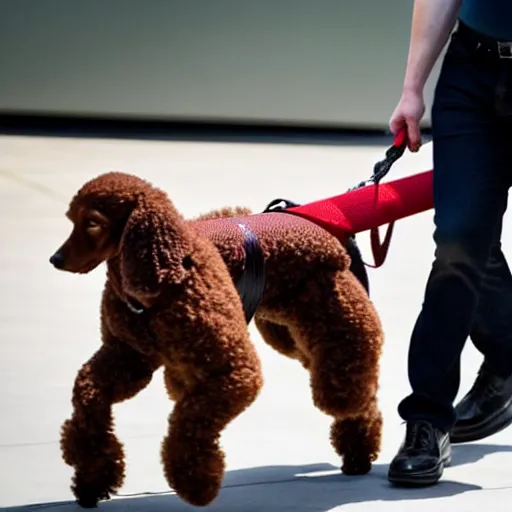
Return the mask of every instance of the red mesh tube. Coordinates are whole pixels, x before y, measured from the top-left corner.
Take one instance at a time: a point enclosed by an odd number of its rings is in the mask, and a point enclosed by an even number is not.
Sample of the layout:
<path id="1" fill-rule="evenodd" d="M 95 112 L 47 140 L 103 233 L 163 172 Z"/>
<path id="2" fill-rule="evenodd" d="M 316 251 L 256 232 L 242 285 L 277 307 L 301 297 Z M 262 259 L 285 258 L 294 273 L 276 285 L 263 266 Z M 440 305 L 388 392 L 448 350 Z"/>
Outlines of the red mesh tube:
<path id="1" fill-rule="evenodd" d="M 433 208 L 432 171 L 427 171 L 412 176 L 376 185 L 371 185 L 349 191 L 343 194 L 326 199 L 287 209 L 288 212 L 296 214 L 315 222 L 338 237 L 344 237 L 394 222 L 395 221 Z"/>

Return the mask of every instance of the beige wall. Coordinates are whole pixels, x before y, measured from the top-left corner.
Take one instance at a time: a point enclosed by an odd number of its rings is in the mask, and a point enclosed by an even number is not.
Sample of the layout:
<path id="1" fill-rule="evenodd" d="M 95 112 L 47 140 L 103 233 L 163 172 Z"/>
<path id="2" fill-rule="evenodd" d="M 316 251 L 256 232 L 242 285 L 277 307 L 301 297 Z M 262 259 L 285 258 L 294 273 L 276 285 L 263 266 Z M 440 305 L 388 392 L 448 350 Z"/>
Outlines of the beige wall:
<path id="1" fill-rule="evenodd" d="M 400 91 L 407 50 L 412 1 L 402 0 L 0 0 L 0 111 L 196 119 L 326 124 L 384 128 Z"/>

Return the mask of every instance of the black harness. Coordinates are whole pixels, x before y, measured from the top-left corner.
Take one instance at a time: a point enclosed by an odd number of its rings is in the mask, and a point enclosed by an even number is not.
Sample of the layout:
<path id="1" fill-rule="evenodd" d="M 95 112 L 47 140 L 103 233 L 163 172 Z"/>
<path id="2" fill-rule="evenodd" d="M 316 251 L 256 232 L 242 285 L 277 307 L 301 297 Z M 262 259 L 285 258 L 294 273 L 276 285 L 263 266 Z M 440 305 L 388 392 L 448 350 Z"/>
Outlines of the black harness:
<path id="1" fill-rule="evenodd" d="M 264 254 L 258 238 L 254 232 L 245 224 L 238 224 L 244 236 L 243 246 L 245 253 L 245 268 L 235 284 L 238 292 L 241 298 L 247 324 L 251 321 L 262 299 L 265 286 L 265 263 Z M 351 259 L 350 270 L 360 282 L 369 295 L 369 282 L 367 270 L 360 251 L 354 236 L 348 238 L 346 249 Z M 286 213 L 287 208 L 298 206 L 297 204 L 287 200 L 277 199 L 270 203 L 262 213 L 273 212 L 282 212 Z"/>
<path id="2" fill-rule="evenodd" d="M 265 285 L 265 263 L 264 254 L 258 238 L 254 232 L 245 224 L 239 222 L 238 226 L 242 232 L 244 238 L 243 242 L 243 246 L 245 253 L 245 265 L 242 273 L 237 280 L 235 285 L 241 299 L 247 324 L 251 321 L 262 299 Z"/>

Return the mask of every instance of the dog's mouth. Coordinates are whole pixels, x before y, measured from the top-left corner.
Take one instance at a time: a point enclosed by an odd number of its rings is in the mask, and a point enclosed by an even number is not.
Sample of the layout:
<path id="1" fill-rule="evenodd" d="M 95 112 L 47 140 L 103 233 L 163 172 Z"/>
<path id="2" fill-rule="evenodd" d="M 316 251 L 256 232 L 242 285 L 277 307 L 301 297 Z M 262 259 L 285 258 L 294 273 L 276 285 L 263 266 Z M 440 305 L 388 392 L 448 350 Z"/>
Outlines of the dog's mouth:
<path id="1" fill-rule="evenodd" d="M 50 263 L 58 270 L 75 274 L 86 274 L 90 272 L 100 265 L 103 262 L 100 260 L 90 260 L 86 262 L 79 265 L 74 265 L 65 260 L 63 256 L 56 252 L 50 259 Z"/>
<path id="2" fill-rule="evenodd" d="M 101 260 L 91 260 L 83 264 L 75 267 L 71 265 L 63 270 L 76 274 L 86 274 L 92 271 L 98 267 L 102 262 Z"/>
<path id="3" fill-rule="evenodd" d="M 103 261 L 99 261 L 95 262 L 92 262 L 74 271 L 73 273 L 82 274 L 86 274 L 92 271 L 98 267 L 102 262 Z"/>

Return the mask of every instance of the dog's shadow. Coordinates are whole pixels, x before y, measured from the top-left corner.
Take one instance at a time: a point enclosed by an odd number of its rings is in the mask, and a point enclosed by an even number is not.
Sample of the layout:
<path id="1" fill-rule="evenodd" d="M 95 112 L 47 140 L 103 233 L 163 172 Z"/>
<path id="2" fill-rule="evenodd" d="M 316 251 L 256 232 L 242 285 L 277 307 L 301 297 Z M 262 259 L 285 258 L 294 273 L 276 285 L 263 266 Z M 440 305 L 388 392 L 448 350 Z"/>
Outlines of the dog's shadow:
<path id="1" fill-rule="evenodd" d="M 380 501 L 420 500 L 454 496 L 466 492 L 482 489 L 477 486 L 451 481 L 445 476 L 437 486 L 405 489 L 391 486 L 386 479 L 387 465 L 375 465 L 371 473 L 361 477 L 348 477 L 341 474 L 338 468 L 328 464 L 313 464 L 305 466 L 273 466 L 244 469 L 227 472 L 222 490 L 216 501 L 211 505 L 201 509 L 219 512 L 274 512 L 292 510 L 298 512 L 325 512 L 349 503 Z M 113 500 L 100 504 L 99 511 L 114 512 L 189 512 L 199 510 L 185 503 L 175 495 L 164 492 L 150 495 L 125 495 Z M 475 463 L 490 453 L 501 452 L 512 452 L 512 446 L 480 444 L 453 446 L 452 467 Z M 59 502 L 4 508 L 0 508 L 1 512 L 24 512 L 40 510 L 54 510 L 58 512 L 77 512 L 82 510 L 75 503 Z"/>

